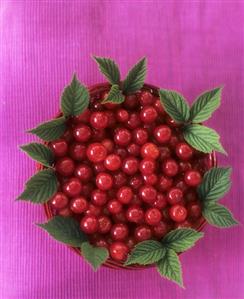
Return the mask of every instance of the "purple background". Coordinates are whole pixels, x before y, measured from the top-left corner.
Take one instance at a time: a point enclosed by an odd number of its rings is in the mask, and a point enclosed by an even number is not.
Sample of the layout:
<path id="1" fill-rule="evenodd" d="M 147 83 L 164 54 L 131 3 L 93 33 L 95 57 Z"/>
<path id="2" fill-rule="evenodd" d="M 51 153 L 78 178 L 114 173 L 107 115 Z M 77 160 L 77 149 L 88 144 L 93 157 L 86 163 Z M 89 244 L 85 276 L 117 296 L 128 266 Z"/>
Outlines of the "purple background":
<path id="1" fill-rule="evenodd" d="M 222 105 L 209 123 L 221 134 L 223 144 L 229 153 L 228 157 L 219 157 L 222 165 L 233 165 L 233 188 L 224 201 L 233 211 L 236 217 L 241 220 L 244 213 L 243 187 L 244 161 L 243 143 L 244 137 L 243 123 L 244 113 L 244 3 L 239 1 L 74 1 L 69 3 L 64 1 L 1 1 L 0 12 L 0 177 L 0 298 L 5 299 L 79 299 L 103 298 L 122 299 L 140 298 L 151 299 L 174 298 L 191 299 L 244 299 L 244 245 L 242 226 L 222 231 L 207 226 L 205 238 L 198 243 L 196 247 L 181 256 L 186 290 L 182 290 L 170 282 L 160 278 L 154 269 L 139 271 L 117 271 L 104 268 L 95 273 L 91 269 L 85 262 L 64 246 L 52 240 L 33 224 L 45 220 L 42 207 L 13 201 L 21 191 L 25 180 L 34 172 L 35 164 L 19 151 L 16 146 L 34 140 L 23 131 L 53 116 L 57 112 L 60 93 L 71 77 L 72 73 L 76 70 L 81 80 L 89 85 L 103 80 L 95 64 L 90 58 L 91 53 L 103 56 L 112 56 L 120 65 L 123 73 L 142 56 L 147 55 L 149 63 L 147 81 L 162 87 L 180 90 L 191 101 L 202 91 L 223 84 L 224 88 Z"/>

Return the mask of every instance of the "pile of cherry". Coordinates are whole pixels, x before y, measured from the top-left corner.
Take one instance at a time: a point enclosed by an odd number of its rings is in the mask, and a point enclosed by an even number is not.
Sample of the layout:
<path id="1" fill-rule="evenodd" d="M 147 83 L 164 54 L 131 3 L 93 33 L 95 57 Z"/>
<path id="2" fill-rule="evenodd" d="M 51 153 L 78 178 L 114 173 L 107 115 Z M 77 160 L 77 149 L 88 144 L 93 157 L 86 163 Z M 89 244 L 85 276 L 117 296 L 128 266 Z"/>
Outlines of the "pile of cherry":
<path id="1" fill-rule="evenodd" d="M 62 138 L 49 144 L 55 156 L 55 168 L 58 175 L 60 186 L 58 191 L 49 202 L 52 209 L 58 215 L 75 217 L 80 223 L 80 227 L 94 245 L 108 248 L 111 258 L 117 261 L 124 261 L 132 248 L 139 242 L 150 239 L 160 239 L 169 231 L 178 227 L 197 227 L 202 218 L 200 205 L 197 196 L 196 190 L 202 179 L 203 174 L 208 168 L 208 156 L 198 152 L 189 146 L 183 139 L 179 125 L 172 120 L 165 112 L 158 97 L 154 96 L 149 91 L 143 90 L 135 95 L 127 96 L 125 102 L 121 104 L 100 104 L 106 94 L 99 95 L 99 99 L 91 99 L 89 109 L 80 115 L 68 121 L 68 129 Z"/>

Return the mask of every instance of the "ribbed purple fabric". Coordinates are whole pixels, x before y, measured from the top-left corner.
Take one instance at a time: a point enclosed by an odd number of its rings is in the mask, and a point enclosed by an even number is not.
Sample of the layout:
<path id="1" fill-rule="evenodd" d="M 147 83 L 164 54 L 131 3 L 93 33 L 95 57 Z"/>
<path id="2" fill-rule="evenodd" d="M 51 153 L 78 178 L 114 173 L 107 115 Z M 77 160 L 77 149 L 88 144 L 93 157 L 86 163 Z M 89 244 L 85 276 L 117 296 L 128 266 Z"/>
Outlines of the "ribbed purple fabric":
<path id="1" fill-rule="evenodd" d="M 224 165 L 233 165 L 233 188 L 224 201 L 233 211 L 237 218 L 243 221 L 244 209 L 244 153 L 243 149 L 244 131 L 243 121 L 244 113 L 244 1 L 54 1 L 1 1 L 0 5 L 0 200 L 0 299 L 9 299 L 164 299 L 244 299 L 244 247 L 243 230 L 242 226 L 226 230 L 218 230 L 207 226 L 205 238 L 199 242 L 195 248 L 181 256 L 186 290 L 182 290 L 170 282 L 161 278 L 154 269 L 139 271 L 119 271 L 103 268 L 96 273 L 80 258 L 64 246 L 50 239 L 47 234 L 36 227 L 33 223 L 43 222 L 45 218 L 42 207 L 13 201 L 22 189 L 25 181 L 34 172 L 35 164 L 16 148 L 20 145 L 35 139 L 31 136 L 24 133 L 25 130 L 33 127 L 37 124 L 54 116 L 58 109 L 59 99 L 62 89 L 69 81 L 75 70 L 80 78 L 87 85 L 104 81 L 90 55 L 111 56 L 119 62 L 123 75 L 141 56 L 148 56 L 148 71 L 147 82 L 166 88 L 180 90 L 191 101 L 203 90 L 224 84 L 222 105 L 209 123 L 221 134 L 223 144 L 229 153 L 229 157 L 219 156 L 219 161 Z"/>

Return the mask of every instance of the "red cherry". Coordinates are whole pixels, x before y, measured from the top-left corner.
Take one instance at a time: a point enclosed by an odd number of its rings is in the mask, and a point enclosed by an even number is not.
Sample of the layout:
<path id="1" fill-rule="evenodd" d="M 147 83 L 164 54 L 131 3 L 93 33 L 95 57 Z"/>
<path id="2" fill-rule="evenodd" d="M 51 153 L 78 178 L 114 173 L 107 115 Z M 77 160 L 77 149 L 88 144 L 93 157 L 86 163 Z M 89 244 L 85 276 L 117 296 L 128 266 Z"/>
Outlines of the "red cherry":
<path id="1" fill-rule="evenodd" d="M 158 186 L 157 186 L 160 191 L 162 192 L 166 191 L 173 185 L 173 181 L 172 179 L 165 176 L 161 176 L 159 179 Z"/>
<path id="2" fill-rule="evenodd" d="M 128 249 L 133 249 L 134 248 L 136 244 L 136 239 L 135 241 L 134 237 L 130 236 L 132 237 L 127 238 L 126 243 L 126 245 L 130 248 Z"/>
<path id="3" fill-rule="evenodd" d="M 176 151 L 176 155 L 182 160 L 188 160 L 192 157 L 193 153 L 193 149 L 186 143 L 182 142 L 178 144 L 177 145 L 175 151 Z"/>
<path id="4" fill-rule="evenodd" d="M 113 175 L 114 182 L 114 186 L 117 188 L 122 187 L 120 186 L 126 185 L 127 181 L 127 179 L 126 175 L 122 172 L 119 172 Z"/>
<path id="5" fill-rule="evenodd" d="M 118 224 L 114 224 L 111 229 L 110 234 L 113 240 L 117 241 L 121 241 L 126 239 L 128 235 L 129 231 L 127 225 L 123 223 L 116 223 Z"/>
<path id="6" fill-rule="evenodd" d="M 148 135 L 147 130 L 146 130 L 142 128 L 138 128 L 133 131 L 133 138 L 134 142 L 138 144 L 138 145 L 142 145 L 146 143 L 148 139 Z"/>
<path id="7" fill-rule="evenodd" d="M 158 158 L 160 153 L 158 148 L 155 144 L 151 143 L 148 143 L 144 144 L 141 148 L 141 155 L 143 158 L 156 159 Z"/>
<path id="8" fill-rule="evenodd" d="M 101 141 L 102 145 L 107 149 L 107 153 L 112 153 L 114 149 L 114 145 L 113 141 L 112 141 L 109 139 L 105 139 Z"/>
<path id="9" fill-rule="evenodd" d="M 180 141 L 178 137 L 176 135 L 172 135 L 168 143 L 169 145 L 172 149 L 173 150 L 175 150 L 176 146 Z"/>
<path id="10" fill-rule="evenodd" d="M 94 205 L 98 206 L 102 206 L 105 205 L 108 199 L 107 194 L 105 192 L 98 189 L 96 189 L 92 191 L 91 197 L 91 201 Z"/>
<path id="11" fill-rule="evenodd" d="M 62 139 L 63 139 L 68 143 L 70 143 L 73 139 L 73 133 L 71 129 L 67 129 L 63 135 L 62 134 Z"/>
<path id="12" fill-rule="evenodd" d="M 160 156 L 160 160 L 162 160 L 162 161 L 167 159 L 170 158 L 171 154 L 171 151 L 169 147 L 165 146 L 161 146 L 160 148 L 159 146 Z"/>
<path id="13" fill-rule="evenodd" d="M 99 189 L 104 191 L 108 190 L 112 187 L 113 183 L 113 179 L 111 175 L 107 173 L 103 172 L 99 173 L 96 177 L 96 184 Z"/>
<path id="14" fill-rule="evenodd" d="M 156 109 L 151 106 L 147 106 L 143 108 L 140 113 L 140 118 L 142 122 L 147 124 L 152 123 L 155 121 L 158 115 Z"/>
<path id="15" fill-rule="evenodd" d="M 108 126 L 109 128 L 113 128 L 114 127 L 116 123 L 116 119 L 113 111 L 107 111 L 105 112 L 108 117 Z"/>
<path id="16" fill-rule="evenodd" d="M 116 223 L 123 223 L 127 222 L 127 220 L 124 212 L 122 209 L 122 211 L 118 213 L 113 215 L 113 221 Z"/>
<path id="17" fill-rule="evenodd" d="M 102 234 L 105 234 L 109 232 L 112 226 L 112 222 L 111 222 L 110 218 L 104 215 L 102 215 L 98 217 L 98 232 Z"/>
<path id="18" fill-rule="evenodd" d="M 62 216 L 63 217 L 68 217 L 72 216 L 72 211 L 67 207 L 64 208 L 59 210 L 58 211 L 58 215 Z"/>
<path id="19" fill-rule="evenodd" d="M 176 128 L 180 126 L 180 124 L 178 123 L 168 115 L 166 118 L 166 123 L 170 126 L 174 128 Z"/>
<path id="20" fill-rule="evenodd" d="M 127 149 L 128 153 L 133 156 L 139 156 L 140 154 L 140 146 L 134 143 L 133 143 L 131 144 L 127 147 Z"/>
<path id="21" fill-rule="evenodd" d="M 126 217 L 129 222 L 139 223 L 143 222 L 144 217 L 144 213 L 143 209 L 139 206 L 137 205 L 132 205 L 134 206 L 130 206 L 127 210 L 126 213 Z"/>
<path id="22" fill-rule="evenodd" d="M 186 220 L 182 222 L 175 223 L 174 228 L 191 228 L 192 226 L 192 224 L 187 220 Z"/>
<path id="23" fill-rule="evenodd" d="M 107 151 L 105 147 L 100 143 L 93 143 L 89 145 L 86 152 L 88 159 L 93 162 L 96 163 L 104 161 L 107 155 Z"/>
<path id="24" fill-rule="evenodd" d="M 64 193 L 60 192 L 58 192 L 51 198 L 50 202 L 51 206 L 56 209 L 62 209 L 67 206 L 68 202 L 69 201 L 67 197 Z"/>
<path id="25" fill-rule="evenodd" d="M 83 124 L 80 124 L 76 126 L 73 131 L 73 135 L 76 141 L 80 142 L 84 142 L 88 141 L 91 137 L 91 130 L 88 126 Z"/>
<path id="26" fill-rule="evenodd" d="M 87 182 L 91 179 L 92 175 L 92 170 L 88 165 L 84 164 L 79 164 L 76 168 L 74 172 L 75 176 L 81 180 L 83 182 Z"/>
<path id="27" fill-rule="evenodd" d="M 110 200 L 107 205 L 107 207 L 108 211 L 112 214 L 117 214 L 121 212 L 122 210 L 122 204 L 117 200 Z"/>
<path id="28" fill-rule="evenodd" d="M 103 162 L 99 162 L 101 163 L 97 163 L 93 165 L 95 173 L 97 174 L 98 173 L 107 171 L 106 170 L 106 169 Z"/>
<path id="29" fill-rule="evenodd" d="M 114 136 L 114 142 L 119 145 L 122 146 L 126 146 L 130 143 L 131 139 L 131 135 L 130 131 L 124 128 L 119 128 L 116 132 Z"/>
<path id="30" fill-rule="evenodd" d="M 102 142 L 102 139 L 103 141 L 106 136 L 105 131 L 106 130 L 100 129 L 102 130 L 98 130 L 93 128 L 92 133 L 93 141 L 98 142 Z"/>
<path id="31" fill-rule="evenodd" d="M 182 222 L 186 219 L 187 215 L 187 211 L 185 207 L 181 205 L 177 204 L 172 206 L 171 206 L 169 210 L 169 215 L 172 220 L 176 222 Z"/>
<path id="32" fill-rule="evenodd" d="M 167 200 L 169 203 L 169 204 L 173 205 L 181 202 L 181 201 L 183 197 L 183 193 L 181 189 L 177 188 L 171 188 L 168 192 L 167 196 Z"/>
<path id="33" fill-rule="evenodd" d="M 170 229 L 170 225 L 163 221 L 159 221 L 161 222 L 152 228 L 153 232 L 153 234 L 156 238 L 160 239 L 164 237 L 168 232 Z"/>
<path id="34" fill-rule="evenodd" d="M 68 176 L 72 175 L 75 169 L 75 165 L 72 159 L 68 157 L 64 157 L 57 160 L 55 167 L 56 171 L 61 175 L 64 176 Z"/>
<path id="35" fill-rule="evenodd" d="M 119 109 L 118 111 L 117 109 L 116 116 L 117 120 L 120 122 L 124 123 L 128 121 L 129 117 L 129 112 L 128 114 L 127 110 L 123 109 Z"/>
<path id="36" fill-rule="evenodd" d="M 157 175 L 155 174 L 151 174 L 147 175 L 144 175 L 143 177 L 145 184 L 150 185 L 155 185 L 157 183 L 158 179 Z"/>
<path id="37" fill-rule="evenodd" d="M 123 159 L 127 156 L 127 150 L 124 148 L 117 148 L 114 150 L 114 154 L 116 154 L 120 156 L 122 160 Z"/>
<path id="38" fill-rule="evenodd" d="M 142 186 L 139 190 L 139 195 L 142 200 L 146 203 L 151 204 L 155 201 L 157 195 L 157 191 L 151 186 Z"/>
<path id="39" fill-rule="evenodd" d="M 161 222 L 162 216 L 162 215 L 159 209 L 155 208 L 150 208 L 146 210 L 145 215 L 145 222 L 150 225 L 154 225 L 152 226 L 159 224 L 160 220 Z"/>
<path id="40" fill-rule="evenodd" d="M 187 190 L 188 188 L 188 187 L 184 181 L 184 179 L 180 178 L 176 180 L 175 181 L 175 187 L 181 189 L 184 194 Z"/>
<path id="41" fill-rule="evenodd" d="M 108 250 L 109 246 L 107 242 L 104 238 L 100 237 L 96 240 L 95 240 L 94 244 L 96 247 L 100 247 L 107 248 Z"/>
<path id="42" fill-rule="evenodd" d="M 153 204 L 153 207 L 160 209 L 162 209 L 166 207 L 167 205 L 167 200 L 165 195 L 161 193 L 158 193 L 156 199 Z"/>
<path id="43" fill-rule="evenodd" d="M 143 182 L 143 180 L 141 176 L 140 175 L 136 175 L 132 177 L 131 178 L 129 182 L 130 187 L 131 186 L 133 190 L 137 190 L 142 186 Z"/>
<path id="44" fill-rule="evenodd" d="M 130 129 L 134 129 L 139 127 L 141 124 L 141 122 L 140 117 L 138 113 L 131 113 L 129 117 L 129 119 L 127 123 L 127 127 Z"/>
<path id="45" fill-rule="evenodd" d="M 137 159 L 134 157 L 129 157 L 125 159 L 124 159 L 122 167 L 123 172 L 129 175 L 132 175 L 136 173 L 139 167 L 139 163 Z"/>
<path id="46" fill-rule="evenodd" d="M 86 123 L 88 123 L 90 118 L 91 113 L 89 109 L 86 109 L 86 110 L 82 112 L 83 113 L 79 115 L 74 117 L 73 120 L 74 123 L 77 124 L 81 122 Z"/>
<path id="47" fill-rule="evenodd" d="M 143 241 L 151 239 L 152 235 L 152 232 L 150 227 L 146 225 L 142 225 L 138 226 L 135 230 L 134 235 L 136 240 L 140 242 Z"/>
<path id="48" fill-rule="evenodd" d="M 191 169 L 192 168 L 191 163 L 185 161 L 181 161 L 180 163 L 179 161 L 179 168 L 180 172 L 185 172 Z"/>
<path id="49" fill-rule="evenodd" d="M 88 208 L 85 212 L 85 215 L 93 215 L 97 216 L 101 215 L 102 211 L 102 208 L 99 206 L 97 206 L 91 203 L 88 204 Z"/>
<path id="50" fill-rule="evenodd" d="M 178 173 L 179 167 L 176 161 L 172 159 L 168 159 L 163 163 L 162 168 L 162 172 L 163 170 L 164 174 L 170 177 L 172 177 L 176 175 Z"/>
<path id="51" fill-rule="evenodd" d="M 83 187 L 82 194 L 87 198 L 88 196 L 89 198 L 91 194 L 95 187 L 92 183 L 88 183 L 84 185 Z"/>
<path id="52" fill-rule="evenodd" d="M 90 123 L 93 128 L 98 129 L 103 129 L 107 127 L 109 122 L 109 119 L 107 114 L 103 112 L 93 112 L 90 117 Z"/>
<path id="53" fill-rule="evenodd" d="M 72 159 L 79 161 L 81 161 L 85 159 L 86 157 L 86 146 L 82 144 L 77 143 L 73 143 L 73 145 L 72 143 L 69 149 L 69 153 Z"/>
<path id="54" fill-rule="evenodd" d="M 133 109 L 137 107 L 139 103 L 138 102 L 137 96 L 135 95 L 127 95 L 123 104 L 127 109 Z"/>
<path id="55" fill-rule="evenodd" d="M 73 197 L 77 196 L 81 193 L 82 189 L 82 185 L 79 179 L 75 178 L 70 178 L 63 186 L 63 192 L 68 196 Z"/>
<path id="56" fill-rule="evenodd" d="M 142 91 L 139 96 L 139 100 L 141 105 L 144 106 L 150 105 L 152 104 L 154 99 L 152 94 L 148 91 Z"/>
<path id="57" fill-rule="evenodd" d="M 132 189 L 130 187 L 124 186 L 120 188 L 117 192 L 117 197 L 119 201 L 123 204 L 129 204 L 131 202 L 133 195 Z"/>
<path id="58" fill-rule="evenodd" d="M 158 114 L 164 115 L 166 114 L 162 104 L 160 100 L 161 99 L 156 98 L 156 101 L 154 103 L 154 108 L 157 110 Z"/>
<path id="59" fill-rule="evenodd" d="M 107 156 L 104 162 L 105 167 L 109 170 L 112 171 L 118 170 L 121 166 L 122 162 L 121 163 L 121 159 L 119 155 L 111 154 Z"/>
<path id="60" fill-rule="evenodd" d="M 151 174 L 155 171 L 156 165 L 154 160 L 150 159 L 143 159 L 140 163 L 139 170 L 140 168 L 140 172 L 144 175 L 148 175 Z"/>
<path id="61" fill-rule="evenodd" d="M 202 179 L 201 175 L 198 171 L 194 170 L 190 170 L 186 172 L 184 177 L 185 183 L 189 186 L 194 186 L 194 187 L 199 185 L 201 183 Z"/>
<path id="62" fill-rule="evenodd" d="M 57 139 L 59 140 L 52 141 L 50 144 L 50 148 L 53 152 L 55 156 L 60 157 L 65 156 L 67 153 L 68 149 L 68 145 L 66 141 L 67 140 L 61 139 Z"/>
<path id="63" fill-rule="evenodd" d="M 129 252 L 129 248 L 125 243 L 117 241 L 111 244 L 109 249 L 110 255 L 113 260 L 121 262 L 126 260 Z"/>
<path id="64" fill-rule="evenodd" d="M 165 143 L 169 141 L 171 137 L 171 130 L 168 126 L 164 125 L 161 125 L 155 128 L 153 133 L 156 140 L 160 143 Z"/>
<path id="65" fill-rule="evenodd" d="M 96 216 L 92 215 L 87 215 L 83 217 L 80 223 L 80 226 L 81 230 L 87 234 L 92 234 L 96 232 L 97 232 L 98 228 L 98 220 Z"/>
<path id="66" fill-rule="evenodd" d="M 202 214 L 201 209 L 201 205 L 197 202 L 190 202 L 187 206 L 188 216 L 193 219 L 195 219 L 193 220 L 200 218 Z"/>
<path id="67" fill-rule="evenodd" d="M 70 208 L 74 213 L 79 214 L 80 214 L 86 211 L 88 207 L 88 203 L 86 199 L 84 197 L 80 196 L 80 197 L 73 198 L 71 202 L 70 203 Z"/>

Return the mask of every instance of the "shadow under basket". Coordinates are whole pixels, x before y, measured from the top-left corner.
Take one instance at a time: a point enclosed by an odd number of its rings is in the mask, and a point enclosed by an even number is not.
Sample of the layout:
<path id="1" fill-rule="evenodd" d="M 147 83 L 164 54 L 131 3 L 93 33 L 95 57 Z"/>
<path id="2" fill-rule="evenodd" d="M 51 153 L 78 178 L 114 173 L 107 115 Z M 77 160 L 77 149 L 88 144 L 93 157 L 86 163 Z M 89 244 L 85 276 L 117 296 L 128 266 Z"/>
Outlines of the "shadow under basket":
<path id="1" fill-rule="evenodd" d="M 102 265 L 113 269 L 139 270 L 140 270 L 152 267 L 155 265 L 142 266 L 140 265 L 135 265 L 125 266 L 120 262 L 113 261 L 111 258 L 107 258 L 109 259 Z M 102 84 L 97 84 L 90 87 L 89 86 L 89 91 L 91 99 L 98 100 L 103 92 L 109 91 L 111 85 L 107 83 L 100 83 Z M 207 156 L 209 157 L 208 162 L 209 163 L 208 168 L 217 166 L 216 154 L 215 155 L 215 151 Z M 153 95 L 158 96 L 158 90 L 159 88 L 152 85 L 146 84 L 144 84 L 143 90 L 147 90 L 151 92 Z M 52 218 L 54 214 L 48 203 L 44 203 L 44 210 L 48 220 Z M 206 223 L 205 219 L 202 218 L 195 229 L 199 231 L 202 231 Z M 68 247 L 79 255 L 82 256 L 82 254 L 79 248 L 68 246 Z M 45 168 L 44 166 L 38 163 L 37 166 L 37 171 L 41 170 Z M 62 116 L 60 112 L 56 117 Z"/>

